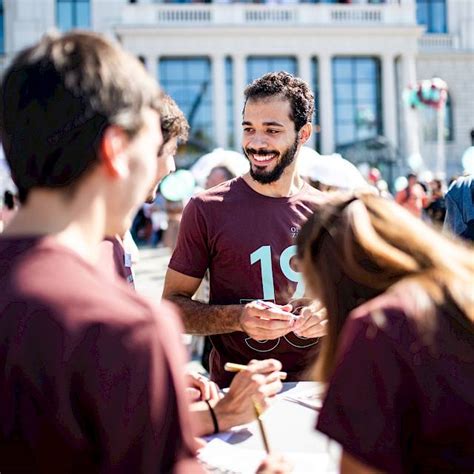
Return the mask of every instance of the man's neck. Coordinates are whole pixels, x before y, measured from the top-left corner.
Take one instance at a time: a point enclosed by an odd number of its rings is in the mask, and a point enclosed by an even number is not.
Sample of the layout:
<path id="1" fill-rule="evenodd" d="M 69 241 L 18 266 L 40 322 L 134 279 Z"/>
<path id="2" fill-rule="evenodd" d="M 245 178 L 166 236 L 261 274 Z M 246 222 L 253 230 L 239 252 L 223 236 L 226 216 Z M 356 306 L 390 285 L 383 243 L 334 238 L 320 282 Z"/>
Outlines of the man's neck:
<path id="1" fill-rule="evenodd" d="M 4 235 L 17 236 L 53 236 L 60 244 L 69 248 L 91 263 L 95 263 L 98 253 L 98 245 L 104 234 L 105 210 L 99 199 L 92 199 L 85 200 L 78 197 L 65 197 L 61 192 L 55 191 L 38 189 L 31 192 L 25 205 L 21 206 L 17 214 L 5 231 Z"/>
<path id="2" fill-rule="evenodd" d="M 243 178 L 248 185 L 255 191 L 260 194 L 270 197 L 280 198 L 281 197 L 289 197 L 298 193 L 302 188 L 304 184 L 304 180 L 299 175 L 296 170 L 287 168 L 282 175 L 277 181 L 266 184 L 262 184 L 251 177 L 250 173 L 246 173 Z"/>

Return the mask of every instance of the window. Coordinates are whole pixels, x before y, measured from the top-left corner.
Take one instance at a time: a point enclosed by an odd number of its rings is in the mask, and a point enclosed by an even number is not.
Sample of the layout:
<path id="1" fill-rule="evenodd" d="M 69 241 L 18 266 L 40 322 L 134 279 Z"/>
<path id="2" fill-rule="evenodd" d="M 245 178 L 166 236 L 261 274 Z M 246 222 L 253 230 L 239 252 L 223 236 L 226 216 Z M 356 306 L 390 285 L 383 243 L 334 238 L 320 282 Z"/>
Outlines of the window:
<path id="1" fill-rule="evenodd" d="M 297 74 L 297 65 L 295 57 L 249 57 L 247 60 L 247 82 L 250 83 L 254 80 L 269 72 L 285 71 L 295 75 Z"/>
<path id="2" fill-rule="evenodd" d="M 427 33 L 447 33 L 446 8 L 446 0 L 416 0 L 417 10 L 417 23 L 421 25 L 425 25 L 427 29 Z"/>
<path id="3" fill-rule="evenodd" d="M 380 63 L 378 59 L 367 57 L 333 58 L 334 98 L 336 146 L 344 145 L 374 137 L 382 133 L 381 93 L 380 74 Z"/>
<path id="4" fill-rule="evenodd" d="M 315 121 L 313 130 L 313 134 L 315 138 L 315 149 L 320 152 L 321 139 L 320 128 L 320 102 L 319 79 L 319 71 L 318 62 L 317 58 L 312 58 L 312 77 L 313 79 L 312 88 L 315 98 L 314 111 L 314 119 Z"/>
<path id="5" fill-rule="evenodd" d="M 185 165 L 184 160 L 189 160 L 189 165 L 193 159 L 211 150 L 214 144 L 213 135 L 212 85 L 211 66 L 209 59 L 204 57 L 182 58 L 161 58 L 159 66 L 160 76 L 159 81 L 165 91 L 174 99 L 185 115 L 190 125 L 190 135 L 187 145 L 180 147 L 180 152 L 186 156 L 177 157 L 181 164 Z"/>
<path id="6" fill-rule="evenodd" d="M 423 137 L 426 142 L 433 142 L 437 141 L 438 127 L 438 122 L 437 109 L 430 107 L 422 107 L 420 110 L 420 116 L 423 126 Z M 451 98 L 448 94 L 448 97 L 445 108 L 444 129 L 444 137 L 446 141 L 452 141 L 454 138 L 453 115 Z"/>
<path id="7" fill-rule="evenodd" d="M 234 111 L 233 88 L 234 90 L 233 81 L 233 63 L 231 57 L 226 57 L 225 62 L 225 73 L 226 95 L 226 102 L 227 124 L 227 136 L 228 134 L 227 142 L 229 147 L 235 148 L 234 131 Z"/>
<path id="8" fill-rule="evenodd" d="M 65 31 L 76 28 L 86 29 L 90 27 L 90 0 L 57 0 L 56 20 L 58 29 Z"/>
<path id="9" fill-rule="evenodd" d="M 1 55 L 5 54 L 4 33 L 4 13 L 3 2 L 4 1 L 0 0 L 0 53 Z"/>

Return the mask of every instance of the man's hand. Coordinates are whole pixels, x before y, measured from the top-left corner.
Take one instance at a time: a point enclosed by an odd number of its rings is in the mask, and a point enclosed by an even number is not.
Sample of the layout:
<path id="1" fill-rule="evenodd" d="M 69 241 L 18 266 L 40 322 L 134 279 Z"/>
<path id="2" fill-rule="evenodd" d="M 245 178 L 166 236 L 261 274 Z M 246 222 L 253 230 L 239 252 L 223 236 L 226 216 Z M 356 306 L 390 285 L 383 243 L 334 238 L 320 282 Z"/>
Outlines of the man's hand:
<path id="1" fill-rule="evenodd" d="M 201 374 L 193 372 L 186 373 L 186 391 L 189 402 L 193 402 L 203 400 L 218 402 L 223 396 L 220 392 L 219 387 L 214 383 Z"/>
<path id="2" fill-rule="evenodd" d="M 269 407 L 271 398 L 277 394 L 282 388 L 282 383 L 279 376 L 282 366 L 280 362 L 274 359 L 269 359 L 260 361 L 253 360 L 247 365 L 247 370 L 243 370 L 236 374 L 225 396 L 214 407 L 219 423 L 221 430 L 229 429 L 230 427 L 250 422 L 255 418 L 255 413 L 253 405 L 253 400 L 261 405 L 263 410 Z"/>
<path id="3" fill-rule="evenodd" d="M 292 330 L 298 337 L 315 338 L 325 336 L 327 332 L 327 318 L 326 309 L 322 307 L 321 303 L 316 300 L 310 300 L 306 297 L 301 299 L 292 301 L 291 303 L 293 310 L 299 317 L 295 322 Z"/>
<path id="4" fill-rule="evenodd" d="M 240 323 L 242 330 L 255 340 L 272 340 L 284 336 L 293 330 L 294 319 L 291 313 L 291 305 L 282 306 L 257 300 L 251 302 L 244 306 L 240 318 Z"/>

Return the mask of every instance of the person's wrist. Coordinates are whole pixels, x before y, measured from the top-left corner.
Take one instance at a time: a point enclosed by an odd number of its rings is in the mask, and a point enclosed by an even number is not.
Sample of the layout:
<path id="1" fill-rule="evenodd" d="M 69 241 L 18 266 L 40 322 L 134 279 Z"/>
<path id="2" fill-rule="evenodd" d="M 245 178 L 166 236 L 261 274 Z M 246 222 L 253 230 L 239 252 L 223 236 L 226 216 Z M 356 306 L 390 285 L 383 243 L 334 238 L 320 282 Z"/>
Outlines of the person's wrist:
<path id="1" fill-rule="evenodd" d="M 207 405 L 212 422 L 213 430 L 213 434 L 215 434 L 219 433 L 222 429 L 219 422 L 219 418 L 218 415 L 215 410 L 210 401 L 206 400 L 204 401 Z"/>
<path id="2" fill-rule="evenodd" d="M 218 402 L 213 408 L 216 416 L 218 420 L 220 431 L 226 431 L 233 427 L 243 423 L 244 421 L 241 420 L 240 411 L 235 407 L 228 403 L 228 397 L 226 396 Z"/>
<path id="3" fill-rule="evenodd" d="M 236 331 L 245 332 L 245 330 L 242 323 L 242 320 L 244 316 L 245 309 L 245 305 L 236 305 L 236 319 L 235 326 L 234 330 Z"/>

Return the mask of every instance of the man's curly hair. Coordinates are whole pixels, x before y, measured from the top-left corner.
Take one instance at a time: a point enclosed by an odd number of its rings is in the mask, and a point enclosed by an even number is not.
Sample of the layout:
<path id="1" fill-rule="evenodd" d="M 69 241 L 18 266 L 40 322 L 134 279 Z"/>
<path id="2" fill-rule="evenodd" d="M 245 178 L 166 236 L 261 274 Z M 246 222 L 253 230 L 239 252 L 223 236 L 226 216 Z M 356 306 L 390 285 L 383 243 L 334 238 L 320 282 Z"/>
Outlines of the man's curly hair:
<path id="1" fill-rule="evenodd" d="M 254 81 L 244 90 L 245 100 L 244 110 L 248 101 L 253 100 L 264 100 L 270 98 L 279 97 L 287 99 L 290 103 L 291 107 L 291 118 L 295 124 L 295 129 L 297 132 L 307 123 L 311 123 L 314 110 L 314 95 L 305 81 L 285 71 L 267 73 Z"/>
<path id="2" fill-rule="evenodd" d="M 161 119 L 161 129 L 163 137 L 163 145 L 171 139 L 176 137 L 179 143 L 184 143 L 187 141 L 189 132 L 189 125 L 184 114 L 173 99 L 167 95 L 164 94 L 159 104 L 159 111 Z"/>

